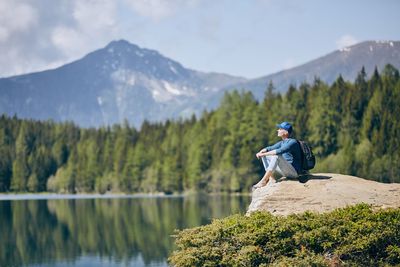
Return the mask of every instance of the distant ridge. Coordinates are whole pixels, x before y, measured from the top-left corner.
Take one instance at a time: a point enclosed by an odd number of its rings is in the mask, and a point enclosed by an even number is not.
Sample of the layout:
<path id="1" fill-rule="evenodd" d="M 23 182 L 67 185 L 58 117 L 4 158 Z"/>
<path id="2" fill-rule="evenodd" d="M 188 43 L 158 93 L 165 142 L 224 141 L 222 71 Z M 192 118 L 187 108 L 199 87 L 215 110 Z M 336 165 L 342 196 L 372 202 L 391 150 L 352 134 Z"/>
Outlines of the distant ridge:
<path id="1" fill-rule="evenodd" d="M 163 121 L 167 119 L 186 118 L 194 114 L 199 115 L 205 110 L 210 110 L 217 107 L 225 91 L 236 89 L 250 90 L 258 100 L 262 100 L 268 83 L 272 81 L 278 92 L 285 92 L 291 84 L 298 85 L 305 81 L 312 82 L 316 76 L 330 84 L 341 74 L 344 79 L 353 81 L 363 65 L 368 75 L 372 73 L 375 66 L 381 71 L 388 62 L 400 70 L 400 41 L 366 41 L 334 52 L 299 66 L 255 79 L 250 80 L 225 74 L 200 72 L 186 68 L 179 63 L 162 55 L 157 51 L 143 48 L 124 40 L 110 42 L 106 47 L 94 51 L 80 59 L 55 69 L 0 79 L 0 114 L 4 113 L 11 116 L 15 114 L 19 117 L 46 120 L 64 121 L 69 120 L 85 127 L 108 125 L 122 123 L 125 119 L 138 128 L 144 120 L 153 121 Z"/>
<path id="2" fill-rule="evenodd" d="M 398 69 L 400 69 L 400 41 L 366 41 L 358 44 L 340 49 L 321 57 L 296 67 L 258 78 L 230 86 L 228 89 L 237 88 L 243 88 L 250 89 L 258 99 L 262 99 L 266 88 L 269 82 L 272 81 L 277 92 L 285 92 L 289 87 L 292 84 L 297 86 L 304 82 L 312 83 L 315 77 L 319 78 L 323 81 L 330 84 L 340 75 L 346 80 L 354 81 L 358 73 L 364 66 L 368 76 L 372 74 L 376 66 L 380 72 L 386 64 L 391 64 Z"/>

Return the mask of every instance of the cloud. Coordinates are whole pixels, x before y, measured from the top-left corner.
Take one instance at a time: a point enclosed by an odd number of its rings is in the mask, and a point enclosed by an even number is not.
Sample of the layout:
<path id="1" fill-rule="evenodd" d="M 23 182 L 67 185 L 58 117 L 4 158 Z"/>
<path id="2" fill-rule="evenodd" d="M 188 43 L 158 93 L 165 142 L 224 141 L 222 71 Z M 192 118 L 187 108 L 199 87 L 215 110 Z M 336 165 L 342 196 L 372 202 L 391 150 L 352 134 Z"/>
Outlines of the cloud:
<path id="1" fill-rule="evenodd" d="M 4 77 L 46 69 L 67 63 L 77 59 L 94 50 L 104 46 L 112 40 L 122 38 L 131 39 L 127 36 L 134 34 L 136 37 L 147 34 L 145 26 L 151 22 L 158 22 L 197 6 L 213 2 L 209 0 L 85 0 L 34 0 L 0 0 L 0 51 L 5 51 L 0 58 L 0 77 Z M 209 38 L 215 37 L 210 34 Z"/>
<path id="2" fill-rule="evenodd" d="M 112 40 L 122 38 L 132 35 L 139 36 L 147 32 L 144 27 L 149 21 L 158 22 L 186 9 L 194 7 L 199 3 L 206 3 L 212 0 L 187 0 L 99 0 L 34 0 L 0 0 L 0 51 L 5 51 L 0 58 L 0 77 L 4 77 L 42 70 L 58 66 L 77 59 L 94 50 L 104 46 Z"/>
<path id="3" fill-rule="evenodd" d="M 295 60 L 291 58 L 289 58 L 285 60 L 282 65 L 283 70 L 286 70 L 292 68 L 296 66 Z"/>
<path id="4" fill-rule="evenodd" d="M 0 58 L 0 77 L 4 77 L 14 75 L 51 68 L 75 60 L 93 50 L 105 45 L 113 39 L 119 37 L 117 23 L 118 16 L 117 12 L 118 2 L 111 0 L 60 0 L 56 1 L 50 0 L 38 0 L 34 1 L 26 0 L 0 0 L 0 51 L 5 51 Z"/>
<path id="5" fill-rule="evenodd" d="M 169 17 L 175 14 L 179 10 L 188 7 L 192 7 L 196 5 L 200 0 L 125 0 L 126 3 L 132 8 L 141 16 L 150 18 L 156 21 Z"/>
<path id="6" fill-rule="evenodd" d="M 26 31 L 35 26 L 38 20 L 38 15 L 36 10 L 31 6 L 27 4 L 23 3 L 17 3 L 11 0 L 0 1 L 0 43 L 5 42 L 10 38 L 16 33 Z"/>
<path id="7" fill-rule="evenodd" d="M 116 14 L 117 5 L 115 1 L 109 0 L 93 1 L 95 0 L 83 1 L 75 0 L 74 4 L 72 7 L 72 15 L 73 23 L 65 23 L 53 29 L 51 33 L 51 40 L 56 49 L 70 59 L 78 57 L 84 53 L 96 48 L 99 45 L 104 45 L 117 35 L 117 28 L 116 24 L 117 12 Z"/>
<path id="8" fill-rule="evenodd" d="M 98 30 L 102 31 L 106 28 L 111 28 L 115 27 L 117 14 L 116 11 L 117 5 L 115 1 L 111 0 L 105 0 L 97 1 L 91 0 L 89 1 L 75 1 L 73 16 L 79 26 L 81 30 L 87 33 L 94 30 Z"/>
<path id="9" fill-rule="evenodd" d="M 57 49 L 63 54 L 68 57 L 73 57 L 81 52 L 82 47 L 86 47 L 85 43 L 86 39 L 82 33 L 75 29 L 70 27 L 61 26 L 54 29 L 51 35 L 51 40 L 55 47 Z"/>
<path id="10" fill-rule="evenodd" d="M 347 34 L 342 36 L 336 41 L 337 48 L 340 49 L 356 44 L 358 41 L 354 36 Z"/>

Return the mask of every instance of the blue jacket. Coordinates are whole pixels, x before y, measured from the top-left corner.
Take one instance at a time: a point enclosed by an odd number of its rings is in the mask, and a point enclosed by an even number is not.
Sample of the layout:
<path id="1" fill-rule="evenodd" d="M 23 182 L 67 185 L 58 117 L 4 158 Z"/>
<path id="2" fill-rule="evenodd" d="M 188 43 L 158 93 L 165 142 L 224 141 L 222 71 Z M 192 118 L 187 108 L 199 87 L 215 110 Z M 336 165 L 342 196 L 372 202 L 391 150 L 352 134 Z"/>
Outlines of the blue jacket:
<path id="1" fill-rule="evenodd" d="M 296 139 L 291 138 L 287 138 L 287 139 L 281 141 L 271 146 L 267 146 L 265 149 L 268 151 L 276 150 L 276 154 L 278 155 L 282 155 L 295 169 L 299 174 L 302 170 L 301 163 L 301 150 L 300 146 L 296 140 Z"/>

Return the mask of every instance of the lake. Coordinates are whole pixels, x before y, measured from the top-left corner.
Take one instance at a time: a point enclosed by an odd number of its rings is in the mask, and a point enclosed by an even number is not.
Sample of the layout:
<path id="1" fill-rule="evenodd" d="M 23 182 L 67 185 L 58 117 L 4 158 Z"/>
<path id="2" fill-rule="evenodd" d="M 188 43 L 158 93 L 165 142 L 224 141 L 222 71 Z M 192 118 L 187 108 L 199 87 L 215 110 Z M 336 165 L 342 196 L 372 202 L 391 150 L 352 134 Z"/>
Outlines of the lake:
<path id="1" fill-rule="evenodd" d="M 75 196 L 63 198 L 59 196 L 32 196 L 25 199 L 17 195 L 11 200 L 0 200 L 0 266 L 58 266 L 168 266 L 167 261 L 168 256 L 174 248 L 173 230 L 193 227 L 210 223 L 213 218 L 221 218 L 238 213 L 244 214 L 251 200 L 249 196 L 235 196 L 215 195 L 156 197 L 145 196 L 139 197 L 80 197 Z"/>

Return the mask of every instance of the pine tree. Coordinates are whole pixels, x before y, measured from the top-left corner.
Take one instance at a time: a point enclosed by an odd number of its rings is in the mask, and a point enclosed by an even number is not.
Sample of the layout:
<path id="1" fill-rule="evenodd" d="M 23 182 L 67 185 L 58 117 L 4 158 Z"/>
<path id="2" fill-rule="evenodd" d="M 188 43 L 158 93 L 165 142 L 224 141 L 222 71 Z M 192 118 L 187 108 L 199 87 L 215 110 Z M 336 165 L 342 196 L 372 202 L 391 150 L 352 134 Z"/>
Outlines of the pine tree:
<path id="1" fill-rule="evenodd" d="M 27 184 L 27 189 L 31 192 L 38 192 L 39 190 L 39 181 L 37 176 L 36 173 L 33 173 L 29 176 Z"/>
<path id="2" fill-rule="evenodd" d="M 295 117 L 294 121 L 295 135 L 298 139 L 307 139 L 308 135 L 309 135 L 308 124 L 310 109 L 311 109 L 310 105 L 308 101 L 309 97 L 310 85 L 306 83 L 302 83 L 304 84 L 301 84 L 298 92 L 298 95 L 294 103 Z"/>
<path id="3" fill-rule="evenodd" d="M 76 148 L 71 151 L 70 155 L 65 172 L 63 174 L 62 189 L 70 193 L 76 193 L 78 189 L 77 187 L 78 173 L 78 163 L 79 161 L 77 149 Z"/>
<path id="4" fill-rule="evenodd" d="M 87 142 L 86 151 L 86 157 L 87 159 L 85 175 L 84 174 L 85 181 L 83 182 L 83 186 L 85 191 L 90 192 L 94 191 L 95 184 L 95 180 L 101 175 L 101 166 L 99 165 L 101 152 L 102 154 L 101 148 L 93 137 Z"/>
<path id="5" fill-rule="evenodd" d="M 312 108 L 310 115 L 309 124 L 310 135 L 308 140 L 311 142 L 314 152 L 320 157 L 325 157 L 328 155 L 337 151 L 337 140 L 338 122 L 334 120 L 336 120 L 338 116 L 338 112 L 332 108 L 332 101 L 329 96 L 330 95 L 329 88 L 326 84 L 319 82 L 314 85 L 312 90 L 316 90 L 315 98 L 313 99 Z"/>
<path id="6" fill-rule="evenodd" d="M 382 82 L 378 73 L 376 71 L 374 75 L 370 82 L 370 83 L 374 85 L 374 91 L 372 97 L 369 102 L 363 120 L 362 133 L 364 138 L 367 138 L 375 148 L 376 155 L 380 155 L 384 154 L 383 139 L 385 138 L 384 136 L 382 124 L 382 114 L 384 111 L 384 103 L 385 99 L 384 97 L 384 93 L 382 89 Z"/>
<path id="7" fill-rule="evenodd" d="M 161 185 L 164 191 L 169 193 L 183 190 L 182 154 L 181 146 L 182 134 L 180 130 L 180 126 L 176 123 L 170 123 L 167 127 L 167 133 L 163 143 L 161 147 L 162 149 L 162 175 L 164 179 L 161 181 Z"/>
<path id="8" fill-rule="evenodd" d="M 12 173 L 11 147 L 9 143 L 11 142 L 10 136 L 10 132 L 5 128 L 6 119 L 3 115 L 0 119 L 0 123 L 3 127 L 0 127 L 0 192 L 5 192 L 10 190 L 10 186 Z"/>
<path id="9" fill-rule="evenodd" d="M 58 139 L 54 144 L 52 148 L 52 155 L 54 158 L 58 167 L 60 167 L 65 164 L 68 158 L 68 150 L 67 146 L 64 142 L 64 140 Z"/>
<path id="10" fill-rule="evenodd" d="M 27 181 L 30 174 L 28 163 L 28 157 L 30 152 L 32 148 L 31 140 L 28 123 L 23 121 L 20 127 L 17 140 L 16 141 L 16 157 L 13 163 L 13 171 L 12 169 L 13 174 L 11 182 L 11 189 L 14 191 L 25 191 L 27 188 Z"/>
<path id="11" fill-rule="evenodd" d="M 190 129 L 188 133 L 185 137 L 185 142 L 189 143 L 187 150 L 187 160 L 185 165 L 186 167 L 186 172 L 184 185 L 185 189 L 204 190 L 207 185 L 205 180 L 203 177 L 206 171 L 210 168 L 211 162 L 211 156 L 210 141 L 208 137 L 207 132 L 206 124 L 204 119 L 202 119 Z"/>
<path id="12" fill-rule="evenodd" d="M 11 182 L 11 190 L 16 191 L 26 191 L 27 187 L 27 181 L 29 174 L 29 168 L 25 157 L 18 157 L 14 160 L 13 165 L 13 176 Z"/>

